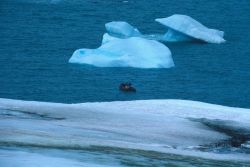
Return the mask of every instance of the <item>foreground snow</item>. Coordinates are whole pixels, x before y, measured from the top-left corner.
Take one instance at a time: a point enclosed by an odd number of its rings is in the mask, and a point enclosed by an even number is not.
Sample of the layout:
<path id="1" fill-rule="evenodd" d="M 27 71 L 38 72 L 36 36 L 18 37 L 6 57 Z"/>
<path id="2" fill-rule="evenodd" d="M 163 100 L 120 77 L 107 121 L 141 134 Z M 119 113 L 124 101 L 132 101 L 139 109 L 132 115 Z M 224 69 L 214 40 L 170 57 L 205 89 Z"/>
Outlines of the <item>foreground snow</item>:
<path id="1" fill-rule="evenodd" d="M 4 99 L 0 99 L 0 111 L 1 116 L 0 123 L 0 129 L 1 133 L 0 140 L 0 144 L 35 146 L 39 147 L 79 149 L 89 146 L 106 146 L 135 149 L 148 150 L 185 155 L 197 156 L 205 158 L 218 159 L 250 160 L 249 154 L 230 152 L 216 154 L 208 151 L 200 151 L 196 149 L 198 148 L 232 138 L 227 133 L 219 131 L 206 125 L 213 125 L 216 127 L 225 127 L 232 131 L 239 131 L 249 136 L 250 124 L 250 110 L 247 109 L 233 108 L 197 102 L 178 100 L 153 100 L 114 102 L 71 104 L 65 104 L 25 101 Z M 210 124 L 203 123 L 203 119 Z M 250 141 L 246 141 L 246 144 Z"/>

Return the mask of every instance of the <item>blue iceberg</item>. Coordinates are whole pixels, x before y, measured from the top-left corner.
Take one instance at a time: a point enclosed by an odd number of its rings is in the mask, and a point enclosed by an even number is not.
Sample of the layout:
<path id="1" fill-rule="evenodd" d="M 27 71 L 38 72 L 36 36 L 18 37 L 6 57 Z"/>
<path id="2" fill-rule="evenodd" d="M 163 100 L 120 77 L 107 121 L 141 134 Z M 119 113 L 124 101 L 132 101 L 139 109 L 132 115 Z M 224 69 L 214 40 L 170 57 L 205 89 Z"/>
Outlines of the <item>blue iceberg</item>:
<path id="1" fill-rule="evenodd" d="M 109 35 L 111 35 L 115 37 L 121 38 L 125 38 L 137 36 L 141 36 L 141 34 L 138 29 L 135 28 L 128 23 L 123 21 L 113 21 L 108 23 L 107 24 L 106 22 L 105 27 Z"/>
<path id="2" fill-rule="evenodd" d="M 79 49 L 75 51 L 69 61 L 71 63 L 87 64 L 92 65 L 98 67 L 124 67 L 147 68 L 169 68 L 174 66 L 174 64 L 170 50 L 163 44 L 157 41 L 145 39 L 140 37 L 136 37 L 126 38 L 125 39 L 113 37 L 107 34 L 104 34 L 102 45 L 96 49 Z"/>
<path id="3" fill-rule="evenodd" d="M 155 20 L 168 28 L 168 32 L 160 39 L 163 41 L 174 42 L 181 41 L 185 41 L 200 40 L 209 43 L 222 43 L 226 41 L 223 39 L 224 33 L 225 32 L 214 29 L 210 29 L 206 27 L 197 21 L 192 18 L 188 16 L 176 14 L 166 18 L 159 18 Z"/>
<path id="4" fill-rule="evenodd" d="M 75 51 L 69 61 L 70 63 L 87 64 L 99 67 L 124 67 L 147 68 L 169 68 L 174 66 L 174 64 L 171 53 L 168 47 L 158 41 L 168 42 L 189 41 L 193 41 L 198 40 L 210 43 L 221 43 L 226 41 L 223 38 L 225 32 L 208 28 L 189 16 L 176 14 L 166 18 L 156 19 L 156 21 L 168 27 L 167 33 L 162 35 L 163 34 L 143 35 L 139 30 L 128 23 L 123 21 L 114 21 L 104 24 L 107 31 L 103 36 L 102 45 L 96 49 L 79 49 Z"/>
<path id="5" fill-rule="evenodd" d="M 105 24 L 105 28 L 106 28 L 108 34 L 111 36 L 119 38 L 140 37 L 152 40 L 154 40 L 166 42 L 170 42 L 193 41 L 198 40 L 203 41 L 209 43 L 222 43 L 226 41 L 223 39 L 224 33 L 225 32 L 213 29 L 210 29 L 206 27 L 200 23 L 189 16 L 176 14 L 166 18 L 161 18 L 155 19 L 155 20 L 168 28 L 168 29 L 167 33 L 163 34 L 153 34 L 149 35 L 140 33 L 140 31 L 139 30 L 128 23 L 123 21 L 113 21 Z"/>

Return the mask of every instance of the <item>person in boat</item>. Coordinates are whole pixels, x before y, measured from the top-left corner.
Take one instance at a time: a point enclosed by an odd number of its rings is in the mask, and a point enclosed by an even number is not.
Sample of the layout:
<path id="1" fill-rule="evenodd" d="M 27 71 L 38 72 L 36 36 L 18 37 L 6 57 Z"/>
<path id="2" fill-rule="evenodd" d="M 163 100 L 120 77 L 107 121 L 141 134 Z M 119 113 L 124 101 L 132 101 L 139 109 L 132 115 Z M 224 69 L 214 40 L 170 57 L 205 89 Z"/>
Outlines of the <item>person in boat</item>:
<path id="1" fill-rule="evenodd" d="M 136 92 L 136 90 L 133 86 L 132 88 L 132 84 L 128 82 L 129 83 L 121 83 L 119 88 L 120 88 L 121 91 L 134 92 Z"/>

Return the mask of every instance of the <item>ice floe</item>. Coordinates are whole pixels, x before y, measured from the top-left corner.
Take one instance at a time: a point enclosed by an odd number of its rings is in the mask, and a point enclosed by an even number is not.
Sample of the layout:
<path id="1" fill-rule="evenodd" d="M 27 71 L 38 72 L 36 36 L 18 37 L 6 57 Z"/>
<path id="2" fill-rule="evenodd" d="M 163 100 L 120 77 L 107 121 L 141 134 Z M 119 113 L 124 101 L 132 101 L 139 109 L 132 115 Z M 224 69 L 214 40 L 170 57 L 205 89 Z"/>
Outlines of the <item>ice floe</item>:
<path id="1" fill-rule="evenodd" d="M 210 29 L 200 23 L 189 16 L 177 14 L 176 14 L 169 17 L 155 19 L 156 21 L 165 26 L 168 28 L 168 32 L 163 36 L 161 40 L 173 42 L 182 41 L 199 40 L 210 43 L 222 43 L 226 41 L 223 39 L 224 33 L 225 32 L 214 29 Z"/>
<path id="2" fill-rule="evenodd" d="M 164 45 L 159 42 L 152 40 L 145 39 L 140 37 L 133 37 L 124 39 L 113 37 L 105 33 L 103 39 L 102 44 L 99 48 L 95 49 L 79 49 L 75 51 L 69 61 L 71 63 L 87 64 L 99 67 L 126 67 L 147 68 L 169 68 L 174 66 L 174 64 L 170 50 Z"/>
<path id="3" fill-rule="evenodd" d="M 139 36 L 141 36 L 141 34 L 137 28 L 135 28 L 128 23 L 123 21 L 111 21 L 113 22 L 106 23 L 105 26 L 106 29 L 109 34 L 115 37 L 124 38 Z"/>

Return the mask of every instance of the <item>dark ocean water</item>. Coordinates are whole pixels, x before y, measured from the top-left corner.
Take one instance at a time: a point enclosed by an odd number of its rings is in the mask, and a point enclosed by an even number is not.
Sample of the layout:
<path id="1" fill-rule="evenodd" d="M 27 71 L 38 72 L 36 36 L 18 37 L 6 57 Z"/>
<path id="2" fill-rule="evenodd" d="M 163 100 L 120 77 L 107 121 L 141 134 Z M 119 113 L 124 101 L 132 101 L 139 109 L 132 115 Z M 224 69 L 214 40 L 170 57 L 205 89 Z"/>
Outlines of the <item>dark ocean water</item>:
<path id="1" fill-rule="evenodd" d="M 208 102 L 231 106 L 250 107 L 250 49 L 249 45 L 250 41 L 250 1 L 246 0 L 237 1 L 233 0 L 180 0 L 176 1 L 164 0 L 130 0 L 126 2 L 118 0 L 110 1 L 94 0 L 0 0 L 0 97 L 5 98 L 70 103 L 96 101 L 130 100 L 141 99 L 185 99 Z M 153 20 L 157 18 L 166 17 L 176 13 L 189 15 L 209 27 L 225 31 L 226 44 L 178 43 L 166 44 L 172 52 L 176 67 L 169 69 L 147 69 L 125 68 L 98 68 L 89 66 L 69 64 L 68 61 L 74 51 L 79 48 L 95 48 L 99 46 L 104 32 L 104 24 L 109 21 L 118 20 L 127 21 L 144 33 L 162 33 L 167 30 Z M 139 91 L 135 94 L 125 94 L 118 91 L 118 85 L 126 80 L 132 82 Z"/>

